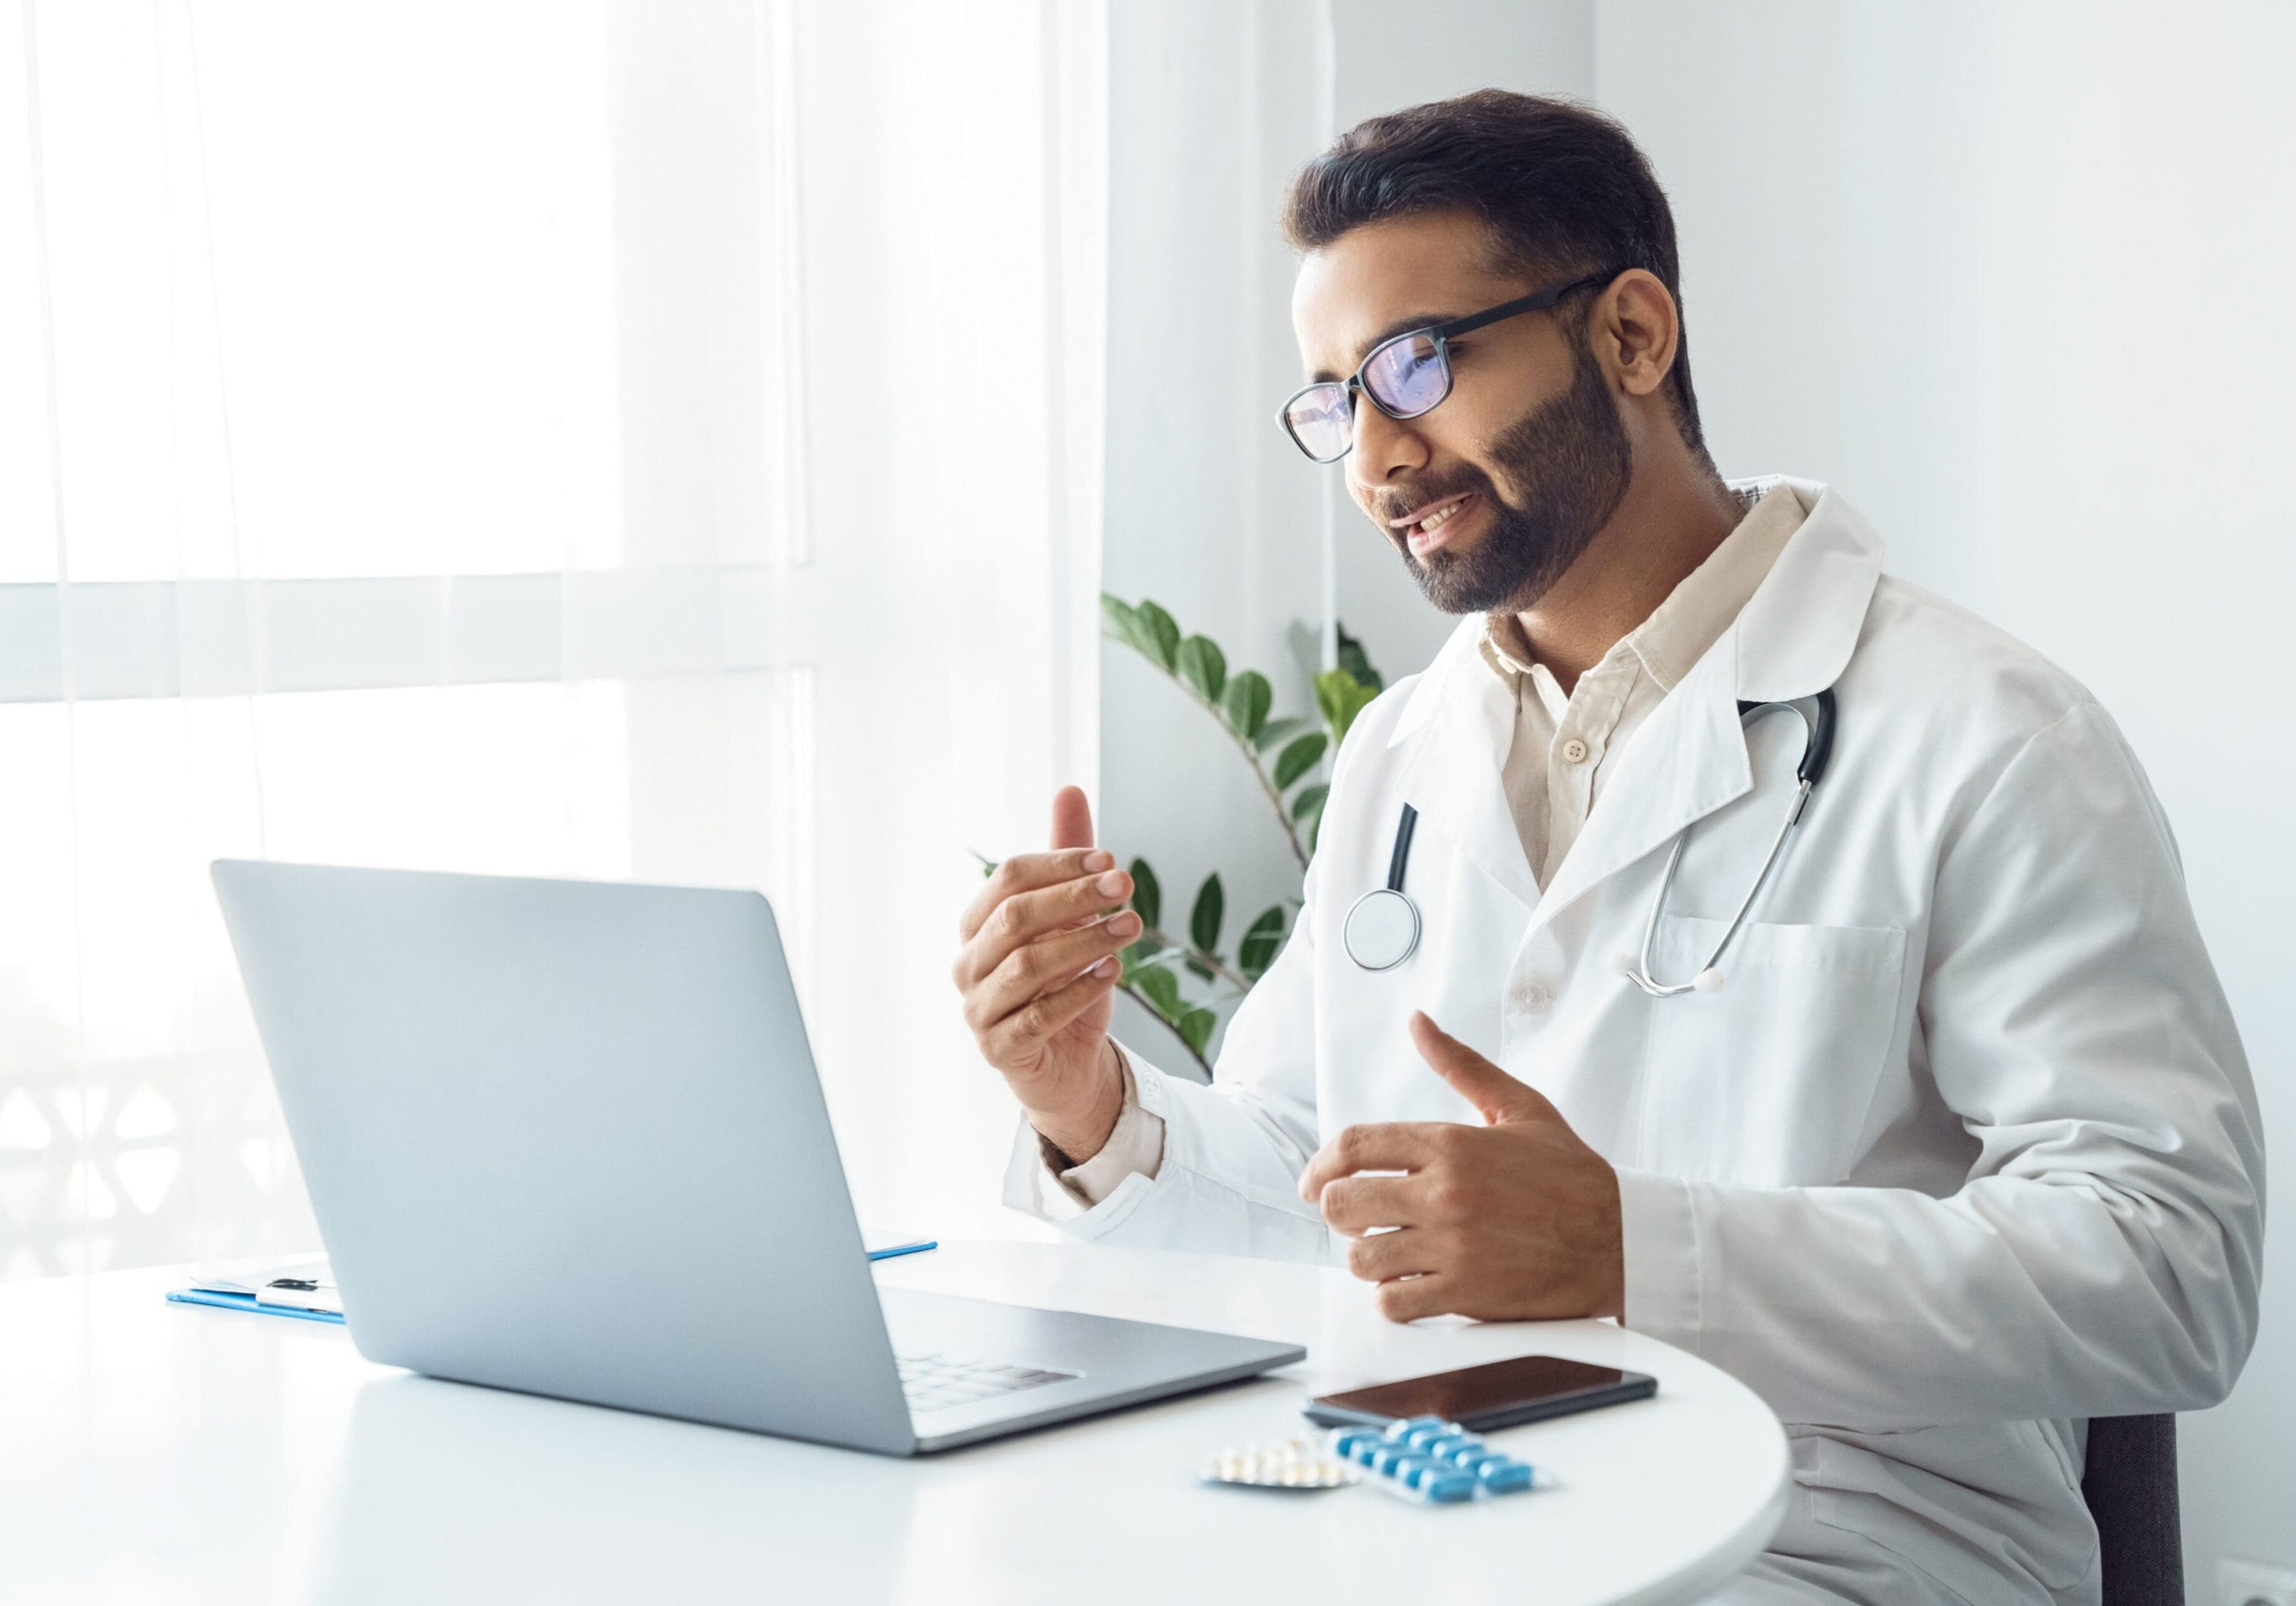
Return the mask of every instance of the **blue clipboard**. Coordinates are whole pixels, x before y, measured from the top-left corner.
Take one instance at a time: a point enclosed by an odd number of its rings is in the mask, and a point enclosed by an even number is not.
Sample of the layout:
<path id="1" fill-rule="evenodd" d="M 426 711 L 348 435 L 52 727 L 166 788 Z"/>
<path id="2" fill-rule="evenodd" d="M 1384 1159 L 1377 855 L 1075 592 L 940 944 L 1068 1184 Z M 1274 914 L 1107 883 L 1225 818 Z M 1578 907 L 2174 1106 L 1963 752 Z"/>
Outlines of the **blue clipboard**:
<path id="1" fill-rule="evenodd" d="M 165 1298 L 171 1302 L 244 1311 L 255 1314 L 283 1316 L 341 1325 L 344 1319 L 340 1313 L 307 1309 L 285 1305 L 259 1304 L 253 1295 L 189 1289 L 168 1291 Z"/>

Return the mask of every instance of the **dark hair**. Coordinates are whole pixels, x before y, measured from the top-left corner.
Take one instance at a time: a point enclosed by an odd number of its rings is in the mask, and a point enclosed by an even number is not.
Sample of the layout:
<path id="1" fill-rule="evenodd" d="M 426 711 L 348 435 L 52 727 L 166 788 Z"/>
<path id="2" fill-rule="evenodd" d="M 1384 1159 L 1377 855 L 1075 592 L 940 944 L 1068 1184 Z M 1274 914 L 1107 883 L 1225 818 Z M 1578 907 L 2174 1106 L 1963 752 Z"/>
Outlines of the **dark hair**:
<path id="1" fill-rule="evenodd" d="M 1647 160 L 1620 124 L 1570 101 L 1487 89 L 1371 119 L 1356 126 L 1295 175 L 1286 197 L 1282 225 L 1292 245 L 1303 251 L 1319 249 L 1357 227 L 1401 217 L 1456 209 L 1480 213 L 1493 233 L 1499 266 L 1546 280 L 1640 266 L 1661 281 L 1680 308 L 1679 274 L 1672 213 Z M 1689 372 L 1686 333 L 1682 334 L 1669 376 L 1677 426 L 1694 454 L 1706 454 Z"/>

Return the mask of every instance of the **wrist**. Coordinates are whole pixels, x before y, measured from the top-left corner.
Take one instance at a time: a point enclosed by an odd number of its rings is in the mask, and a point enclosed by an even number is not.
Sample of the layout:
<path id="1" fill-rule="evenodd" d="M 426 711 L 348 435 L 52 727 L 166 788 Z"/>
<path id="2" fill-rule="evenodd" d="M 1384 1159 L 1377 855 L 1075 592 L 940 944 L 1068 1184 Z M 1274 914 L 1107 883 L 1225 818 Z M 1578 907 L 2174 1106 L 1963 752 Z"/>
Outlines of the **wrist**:
<path id="1" fill-rule="evenodd" d="M 1606 1184 L 1596 1192 L 1598 1217 L 1603 1227 L 1596 1252 L 1597 1284 L 1591 1315 L 1602 1318 L 1624 1319 L 1626 1288 L 1623 1245 L 1624 1217 L 1616 1169 L 1603 1163 Z"/>
<path id="2" fill-rule="evenodd" d="M 1125 1102 L 1125 1079 L 1119 1055 L 1111 1039 L 1103 1036 L 1088 1096 L 1073 1107 L 1056 1111 L 1030 1110 L 1029 1121 L 1038 1135 L 1072 1166 L 1081 1165 L 1096 1155 L 1108 1142 L 1122 1113 Z"/>

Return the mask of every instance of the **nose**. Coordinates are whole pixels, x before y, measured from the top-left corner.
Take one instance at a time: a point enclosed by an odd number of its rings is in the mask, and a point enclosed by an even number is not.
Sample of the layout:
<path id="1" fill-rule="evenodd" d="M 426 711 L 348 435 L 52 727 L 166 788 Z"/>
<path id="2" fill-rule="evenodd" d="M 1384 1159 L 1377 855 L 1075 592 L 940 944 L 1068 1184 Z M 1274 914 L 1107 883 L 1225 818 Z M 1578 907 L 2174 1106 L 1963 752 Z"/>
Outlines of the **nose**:
<path id="1" fill-rule="evenodd" d="M 1360 490 L 1372 494 L 1390 487 L 1401 477 L 1424 471 L 1429 455 L 1425 440 L 1406 422 L 1392 420 L 1364 398 L 1357 397 L 1353 414 L 1354 444 L 1348 459 L 1349 471 Z"/>

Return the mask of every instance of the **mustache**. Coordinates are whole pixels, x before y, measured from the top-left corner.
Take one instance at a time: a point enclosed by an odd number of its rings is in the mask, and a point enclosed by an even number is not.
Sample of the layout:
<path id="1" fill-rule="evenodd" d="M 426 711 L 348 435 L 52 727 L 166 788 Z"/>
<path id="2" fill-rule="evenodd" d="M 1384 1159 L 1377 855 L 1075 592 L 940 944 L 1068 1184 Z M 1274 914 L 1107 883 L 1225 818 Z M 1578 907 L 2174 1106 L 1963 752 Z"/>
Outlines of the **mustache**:
<path id="1" fill-rule="evenodd" d="M 1392 529 L 1392 521 L 1414 510 L 1469 493 L 1482 493 L 1495 502 L 1499 501 L 1487 476 L 1476 471 L 1459 476 L 1455 482 L 1431 486 L 1418 486 L 1376 493 L 1371 498 L 1370 516 L 1384 529 Z"/>

